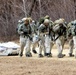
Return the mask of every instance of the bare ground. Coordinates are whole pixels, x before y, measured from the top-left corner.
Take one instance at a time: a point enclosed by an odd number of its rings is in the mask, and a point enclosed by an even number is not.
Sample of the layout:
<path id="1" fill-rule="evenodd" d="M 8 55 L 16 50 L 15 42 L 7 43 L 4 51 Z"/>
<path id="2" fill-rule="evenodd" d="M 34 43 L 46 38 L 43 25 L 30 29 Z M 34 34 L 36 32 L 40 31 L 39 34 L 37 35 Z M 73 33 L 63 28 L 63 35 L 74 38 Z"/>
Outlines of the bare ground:
<path id="1" fill-rule="evenodd" d="M 53 49 L 52 52 L 53 53 L 53 57 L 51 58 L 43 57 L 45 58 L 38 58 L 38 55 L 33 54 L 33 57 L 29 58 L 26 58 L 25 55 L 23 57 L 15 56 L 16 57 L 12 56 L 11 57 L 5 56 L 3 57 L 2 55 L 0 58 L 0 75 L 76 75 L 76 59 L 73 57 L 69 58 L 71 57 L 68 57 L 68 49 L 65 49 L 63 53 L 67 54 L 66 55 L 66 57 L 62 58 L 61 59 L 57 58 L 57 49 Z M 65 48 L 67 48 L 66 46 Z"/>

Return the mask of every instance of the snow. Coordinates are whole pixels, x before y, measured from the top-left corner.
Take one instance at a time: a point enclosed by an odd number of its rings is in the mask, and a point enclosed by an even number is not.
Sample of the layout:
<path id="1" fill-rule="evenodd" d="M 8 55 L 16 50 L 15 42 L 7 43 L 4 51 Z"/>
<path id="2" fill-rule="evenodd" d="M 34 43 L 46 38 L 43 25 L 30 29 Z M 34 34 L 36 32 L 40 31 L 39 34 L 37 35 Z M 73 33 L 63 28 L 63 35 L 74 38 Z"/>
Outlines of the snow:
<path id="1" fill-rule="evenodd" d="M 13 42 L 8 42 L 4 43 L 0 43 L 0 49 L 1 47 L 8 48 L 20 48 L 20 46 Z"/>
<path id="2" fill-rule="evenodd" d="M 19 51 L 20 46 L 13 42 L 7 42 L 3 43 L 0 43 L 0 56 L 3 56 L 14 53 L 15 54 L 17 54 Z"/>

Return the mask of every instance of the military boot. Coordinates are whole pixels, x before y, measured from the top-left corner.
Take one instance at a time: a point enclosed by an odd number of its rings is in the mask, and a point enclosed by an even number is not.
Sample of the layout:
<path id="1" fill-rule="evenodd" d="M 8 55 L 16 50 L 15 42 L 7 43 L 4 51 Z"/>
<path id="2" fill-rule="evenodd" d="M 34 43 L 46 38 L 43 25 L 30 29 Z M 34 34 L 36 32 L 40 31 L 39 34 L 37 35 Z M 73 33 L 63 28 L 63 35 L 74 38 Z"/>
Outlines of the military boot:
<path id="1" fill-rule="evenodd" d="M 26 54 L 26 57 L 32 57 L 32 55 L 33 54 L 30 53 Z"/>
<path id="2" fill-rule="evenodd" d="M 49 53 L 47 56 L 48 57 L 52 57 L 52 54 Z"/>
<path id="3" fill-rule="evenodd" d="M 23 55 L 22 51 L 19 55 L 21 58 Z"/>
<path id="4" fill-rule="evenodd" d="M 37 54 L 37 51 L 36 50 L 32 50 L 33 53 L 36 54 Z"/>
<path id="5" fill-rule="evenodd" d="M 58 54 L 58 58 L 63 58 L 65 55 L 66 54 Z"/>
<path id="6" fill-rule="evenodd" d="M 50 53 L 45 53 L 45 56 L 50 57 L 52 57 L 52 54 Z"/>
<path id="7" fill-rule="evenodd" d="M 42 57 L 44 56 L 41 54 L 39 54 L 39 58 Z"/>
<path id="8" fill-rule="evenodd" d="M 73 57 L 75 56 L 71 53 L 69 53 L 69 57 Z"/>

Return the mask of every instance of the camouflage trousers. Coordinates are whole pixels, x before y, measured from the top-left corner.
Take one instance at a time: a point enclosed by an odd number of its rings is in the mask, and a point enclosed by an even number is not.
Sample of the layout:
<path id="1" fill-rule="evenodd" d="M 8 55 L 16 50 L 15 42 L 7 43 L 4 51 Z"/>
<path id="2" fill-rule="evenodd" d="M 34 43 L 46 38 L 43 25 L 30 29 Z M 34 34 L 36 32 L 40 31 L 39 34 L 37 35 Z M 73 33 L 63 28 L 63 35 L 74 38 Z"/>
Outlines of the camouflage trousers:
<path id="1" fill-rule="evenodd" d="M 38 54 L 42 54 L 42 49 L 44 52 L 45 55 L 45 36 L 40 36 L 39 45 L 39 50 Z"/>
<path id="2" fill-rule="evenodd" d="M 20 36 L 20 45 L 21 49 L 20 50 L 20 54 L 23 54 L 24 48 L 25 50 L 25 55 L 28 54 L 30 54 L 31 46 L 31 42 L 29 38 L 24 36 Z"/>
<path id="3" fill-rule="evenodd" d="M 73 49 L 74 45 L 73 38 L 69 39 L 69 54 L 72 54 L 73 53 Z"/>
<path id="4" fill-rule="evenodd" d="M 56 44 L 58 51 L 58 55 L 61 54 L 62 54 L 65 41 L 64 38 L 64 36 L 60 36 L 60 37 L 55 40 L 56 41 L 51 41 L 51 51 L 54 44 Z"/>
<path id="5" fill-rule="evenodd" d="M 48 54 L 52 52 L 50 51 L 51 49 L 51 43 L 50 45 L 51 41 L 51 37 L 50 39 L 49 35 L 44 35 L 46 36 L 41 36 L 41 40 L 39 42 L 39 54 L 42 54 L 42 49 L 44 52 L 44 56 L 47 52 Z"/>
<path id="6" fill-rule="evenodd" d="M 75 51 L 75 59 L 76 57 L 76 36 L 73 36 L 74 45 Z"/>
<path id="7" fill-rule="evenodd" d="M 51 53 L 51 40 L 50 36 L 46 35 L 45 38 L 45 53 L 47 54 Z"/>
<path id="8" fill-rule="evenodd" d="M 32 43 L 32 50 L 35 50 L 38 44 L 39 40 L 39 36 L 38 35 L 34 35 Z"/>

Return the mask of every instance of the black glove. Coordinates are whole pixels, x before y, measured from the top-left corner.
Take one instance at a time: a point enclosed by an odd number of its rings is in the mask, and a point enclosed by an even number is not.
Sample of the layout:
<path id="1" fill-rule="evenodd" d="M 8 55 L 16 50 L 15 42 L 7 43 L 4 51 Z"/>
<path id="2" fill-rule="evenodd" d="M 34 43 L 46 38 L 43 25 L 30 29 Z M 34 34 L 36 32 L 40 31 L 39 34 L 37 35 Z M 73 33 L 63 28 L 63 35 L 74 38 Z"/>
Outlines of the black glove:
<path id="1" fill-rule="evenodd" d="M 31 36 L 28 34 L 25 36 L 30 37 L 28 38 L 32 41 L 33 40 Z"/>
<path id="2" fill-rule="evenodd" d="M 26 35 L 29 33 L 27 32 L 22 33 L 25 35 Z"/>
<path id="3" fill-rule="evenodd" d="M 27 35 L 31 41 L 33 40 L 31 36 L 29 35 Z"/>
<path id="4" fill-rule="evenodd" d="M 32 37 L 30 37 L 28 38 L 32 41 L 33 40 Z"/>

